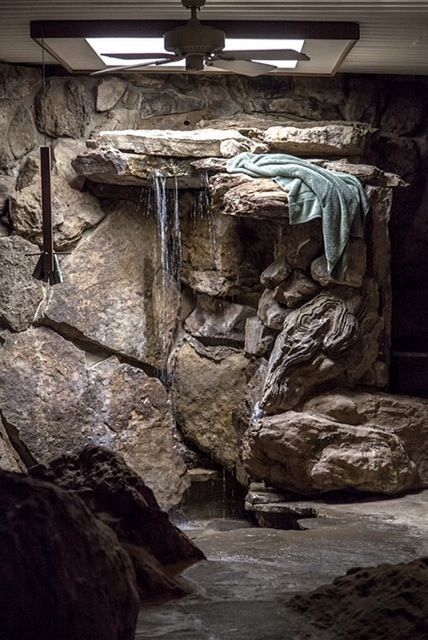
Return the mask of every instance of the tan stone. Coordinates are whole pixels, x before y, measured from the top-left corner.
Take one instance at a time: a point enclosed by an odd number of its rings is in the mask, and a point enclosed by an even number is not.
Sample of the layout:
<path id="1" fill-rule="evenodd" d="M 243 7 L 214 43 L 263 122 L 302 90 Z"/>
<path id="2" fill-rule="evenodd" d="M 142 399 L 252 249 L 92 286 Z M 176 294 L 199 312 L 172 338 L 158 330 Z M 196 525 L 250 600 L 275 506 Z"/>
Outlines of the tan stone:
<path id="1" fill-rule="evenodd" d="M 133 204 L 122 203 L 116 207 L 89 237 L 61 262 L 66 277 L 63 285 L 54 289 L 43 322 L 59 328 L 62 332 L 108 350 L 151 365 L 160 369 L 164 367 L 170 340 L 176 325 L 178 314 L 178 294 L 174 285 L 163 287 L 160 252 L 155 218 L 142 215 Z"/>
<path id="2" fill-rule="evenodd" d="M 347 259 L 347 264 L 345 273 L 343 279 L 339 281 L 332 278 L 327 269 L 327 262 L 325 256 L 321 256 L 312 262 L 311 267 L 311 274 L 313 279 L 318 282 L 324 287 L 330 285 L 338 284 L 356 288 L 361 287 L 366 270 L 367 261 L 366 258 L 366 247 L 364 239 L 354 238 L 350 238 L 346 251 Z"/>
<path id="3" fill-rule="evenodd" d="M 207 128 L 202 130 L 164 130 L 158 129 L 114 131 L 102 131 L 94 138 L 97 144 L 103 146 L 111 146 L 122 151 L 140 154 L 180 157 L 209 157 L 213 156 L 230 157 L 244 151 L 259 152 L 267 149 L 263 144 L 250 140 L 237 131 L 231 130 L 211 129 Z"/>
<path id="4" fill-rule="evenodd" d="M 245 372 L 248 362 L 242 353 L 235 350 L 225 350 L 218 356 L 215 350 L 206 347 L 202 356 L 186 341 L 179 349 L 176 358 L 176 405 L 180 427 L 185 437 L 226 467 L 233 467 L 236 461 L 238 450 L 238 437 L 234 423 L 234 414 L 244 397 L 246 384 Z"/>
<path id="5" fill-rule="evenodd" d="M 418 485 L 416 466 L 408 456 L 402 441 L 398 436 L 372 426 L 352 426 L 332 421 L 310 413 L 299 413 L 291 411 L 278 415 L 262 418 L 249 428 L 244 437 L 242 451 L 245 469 L 252 478 L 261 479 L 274 486 L 303 493 L 324 492 L 343 489 L 354 489 L 378 493 L 393 494 L 413 488 Z"/>
<path id="6" fill-rule="evenodd" d="M 104 446 L 122 454 L 129 465 L 146 481 L 163 507 L 178 505 L 188 484 L 185 474 L 185 466 L 178 447 L 177 436 L 166 391 L 158 379 L 150 377 L 140 369 L 120 363 L 114 356 L 92 367 L 86 360 L 84 352 L 48 328 L 32 328 L 20 334 L 3 334 L 4 345 L 0 349 L 0 412 L 4 420 L 16 433 L 23 446 L 36 461 L 46 463 L 63 454 L 77 451 L 89 444 Z"/>

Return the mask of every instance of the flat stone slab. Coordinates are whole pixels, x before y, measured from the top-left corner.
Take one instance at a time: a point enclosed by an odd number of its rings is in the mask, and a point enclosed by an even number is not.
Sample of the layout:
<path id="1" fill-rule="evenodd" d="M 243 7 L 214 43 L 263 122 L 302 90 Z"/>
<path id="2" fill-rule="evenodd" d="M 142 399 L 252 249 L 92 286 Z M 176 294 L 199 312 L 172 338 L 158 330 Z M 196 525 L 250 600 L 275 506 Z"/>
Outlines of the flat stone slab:
<path id="1" fill-rule="evenodd" d="M 215 129 L 209 129 L 184 131 L 176 130 L 141 130 L 103 131 L 96 135 L 93 141 L 88 142 L 96 146 L 112 146 L 121 151 L 159 156 L 186 157 L 209 157 L 213 156 L 226 157 L 231 157 L 245 151 L 256 152 L 264 152 L 269 149 L 265 144 L 247 137 L 235 130 Z"/>
<path id="2" fill-rule="evenodd" d="M 281 152 L 294 155 L 303 156 L 356 156 L 362 154 L 370 136 L 374 130 L 367 126 L 359 123 L 328 123 L 330 124 L 302 127 L 299 123 L 299 126 L 276 126 L 270 127 L 264 132 L 263 140 L 268 146 L 270 152 Z"/>

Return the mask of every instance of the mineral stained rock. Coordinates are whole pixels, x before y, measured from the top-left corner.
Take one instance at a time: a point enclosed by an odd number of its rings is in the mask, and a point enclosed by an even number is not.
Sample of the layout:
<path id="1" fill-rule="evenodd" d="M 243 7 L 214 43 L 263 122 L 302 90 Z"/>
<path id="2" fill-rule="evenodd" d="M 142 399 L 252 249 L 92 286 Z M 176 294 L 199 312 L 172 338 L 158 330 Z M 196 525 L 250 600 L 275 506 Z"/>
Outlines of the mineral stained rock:
<path id="1" fill-rule="evenodd" d="M 52 485 L 16 474 L 0 472 L 0 617 L 2 624 L 2 634 L 9 640 L 37 640 L 44 638 L 117 640 L 133 640 L 139 606 L 135 574 L 130 560 L 114 533 L 90 512 L 79 497 Z"/>
<path id="2" fill-rule="evenodd" d="M 161 510 L 152 492 L 137 473 L 127 466 L 124 459 L 105 448 L 88 447 L 75 454 L 64 455 L 52 461 L 50 465 L 33 467 L 29 472 L 37 478 L 51 482 L 78 495 L 95 515 L 113 529 L 122 544 L 131 557 L 136 573 L 140 597 L 144 601 L 168 597 L 178 597 L 184 595 L 183 587 L 165 572 L 164 567 L 170 565 L 189 565 L 204 558 L 203 554 L 191 541 L 188 537 L 171 523 L 167 514 Z"/>
<path id="3" fill-rule="evenodd" d="M 347 489 L 388 494 L 395 494 L 417 487 L 419 483 L 416 465 L 408 456 L 403 440 L 396 435 L 371 425 L 358 426 L 339 423 L 312 413 L 289 411 L 285 413 L 259 419 L 243 434 L 242 457 L 245 468 L 250 477 L 265 481 L 272 486 L 307 494 Z"/>

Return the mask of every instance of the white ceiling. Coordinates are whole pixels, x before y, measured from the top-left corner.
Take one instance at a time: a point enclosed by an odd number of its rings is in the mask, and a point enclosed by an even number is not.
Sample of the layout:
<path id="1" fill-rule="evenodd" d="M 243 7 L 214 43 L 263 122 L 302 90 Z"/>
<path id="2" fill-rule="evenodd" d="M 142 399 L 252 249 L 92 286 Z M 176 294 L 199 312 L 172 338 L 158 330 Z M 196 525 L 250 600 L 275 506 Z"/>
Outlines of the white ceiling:
<path id="1" fill-rule="evenodd" d="M 213 20 L 217 19 L 339 21 L 359 22 L 361 31 L 360 40 L 339 69 L 344 72 L 418 74 L 428 74 L 428 0 L 207 0 L 207 4 L 201 12 L 200 19 Z M 29 37 L 29 24 L 31 20 L 139 19 L 185 19 L 187 15 L 179 0 L 0 0 L 0 60 L 18 63 L 41 63 L 41 50 Z"/>

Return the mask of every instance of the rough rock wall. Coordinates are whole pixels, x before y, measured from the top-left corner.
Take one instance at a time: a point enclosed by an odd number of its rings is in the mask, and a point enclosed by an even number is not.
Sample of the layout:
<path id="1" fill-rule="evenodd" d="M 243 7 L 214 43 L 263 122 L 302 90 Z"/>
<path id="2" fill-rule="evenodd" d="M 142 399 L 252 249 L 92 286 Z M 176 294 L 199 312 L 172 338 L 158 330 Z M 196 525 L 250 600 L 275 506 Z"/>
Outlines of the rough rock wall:
<path id="1" fill-rule="evenodd" d="M 141 198 L 141 178 L 160 166 L 189 177 L 189 187 L 207 163 L 194 163 L 191 176 L 187 158 L 169 160 L 170 153 L 151 147 L 117 149 L 102 159 L 85 156 L 86 171 L 75 172 L 72 162 L 86 151 L 85 140 L 104 131 L 132 129 L 203 130 L 208 128 L 238 129 L 238 134 L 219 141 L 215 134 L 202 155 L 230 156 L 244 149 L 283 151 L 309 156 L 351 156 L 354 163 L 363 160 L 402 175 L 413 186 L 397 199 L 393 227 L 401 240 L 394 246 L 396 280 L 407 293 L 409 277 L 423 286 L 423 254 L 426 244 L 423 190 L 425 175 L 425 79 L 338 77 L 334 79 L 261 78 L 256 80 L 165 75 L 97 80 L 86 77 L 53 77 L 48 80 L 44 101 L 40 71 L 2 65 L 0 81 L 0 203 L 3 215 L 0 228 L 0 310 L 2 375 L 0 409 L 5 431 L 4 443 L 12 443 L 25 463 L 50 457 L 88 442 L 106 444 L 121 452 L 155 490 L 163 506 L 177 504 L 186 488 L 185 469 L 171 403 L 159 378 L 173 341 L 178 339 L 176 353 L 178 423 L 185 437 L 228 467 L 237 462 L 243 390 L 272 351 L 262 402 L 274 412 L 296 408 L 288 402 L 283 376 L 273 373 L 273 360 L 285 347 L 277 336 L 285 322 L 306 326 L 300 310 L 311 304 L 310 312 L 330 319 L 324 342 L 328 352 L 316 357 L 315 372 L 322 370 L 333 383 L 383 385 L 389 344 L 389 317 L 380 318 L 376 287 L 371 287 L 359 247 L 355 251 L 355 280 L 326 300 L 322 288 L 337 286 L 326 278 L 318 232 L 284 234 L 283 224 L 275 220 L 275 210 L 284 208 L 284 196 L 276 192 L 267 207 L 256 200 L 258 188 L 228 182 L 223 191 L 220 176 L 212 178 L 213 199 L 219 193 L 224 215 L 205 216 L 195 224 L 194 193 L 182 194 L 182 281 L 186 285 L 180 302 L 176 285 L 162 288 L 162 242 Z M 31 278 L 31 257 L 40 242 L 40 200 L 37 149 L 45 134 L 53 145 L 53 188 L 56 247 L 72 253 L 62 261 L 68 282 L 50 291 Z M 337 323 L 345 327 L 349 345 L 369 346 L 360 363 L 356 356 L 350 372 L 335 336 Z M 369 197 L 389 216 L 389 191 L 375 181 Z M 390 257 L 376 253 L 367 257 L 382 289 L 382 269 Z M 398 331 L 411 336 L 419 331 L 406 316 L 397 316 Z M 378 129 L 365 139 L 358 128 L 342 126 L 350 121 L 362 121 Z M 279 233 L 287 250 L 288 272 L 276 247 Z M 183 342 L 176 323 L 180 313 L 189 339 Z M 312 360 L 303 385 L 312 384 L 314 364 Z M 135 162 L 135 153 L 147 153 L 144 167 Z M 381 298 L 384 312 L 389 314 L 389 293 Z M 202 394 L 207 400 L 202 413 L 197 407 Z M 7 451 L 0 460 L 8 467 L 11 458 Z M 381 334 L 385 344 L 384 355 L 377 339 Z M 302 388 L 295 370 L 294 389 Z M 101 168 L 111 177 L 98 179 Z M 215 160 L 217 174 L 225 166 Z M 163 157 L 152 164 L 153 153 Z M 233 211 L 244 203 L 236 219 Z M 329 369 L 329 353 L 336 354 Z M 253 463 L 243 460 L 250 472 Z"/>

